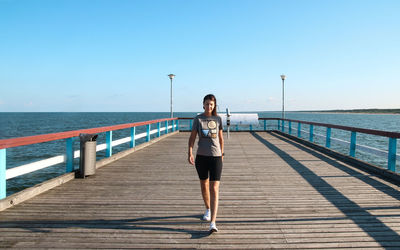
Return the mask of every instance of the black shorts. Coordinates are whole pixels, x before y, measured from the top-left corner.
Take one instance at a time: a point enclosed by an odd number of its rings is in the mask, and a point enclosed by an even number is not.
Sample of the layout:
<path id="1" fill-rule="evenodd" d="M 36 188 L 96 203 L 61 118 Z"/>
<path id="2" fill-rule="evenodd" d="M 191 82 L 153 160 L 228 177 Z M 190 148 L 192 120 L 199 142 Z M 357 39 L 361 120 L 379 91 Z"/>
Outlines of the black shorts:
<path id="1" fill-rule="evenodd" d="M 205 180 L 209 178 L 210 178 L 210 181 L 220 181 L 221 177 L 223 163 L 222 162 L 222 157 L 220 156 L 215 157 L 213 156 L 207 156 L 197 155 L 195 160 L 195 164 L 198 175 L 200 179 L 201 180 Z"/>

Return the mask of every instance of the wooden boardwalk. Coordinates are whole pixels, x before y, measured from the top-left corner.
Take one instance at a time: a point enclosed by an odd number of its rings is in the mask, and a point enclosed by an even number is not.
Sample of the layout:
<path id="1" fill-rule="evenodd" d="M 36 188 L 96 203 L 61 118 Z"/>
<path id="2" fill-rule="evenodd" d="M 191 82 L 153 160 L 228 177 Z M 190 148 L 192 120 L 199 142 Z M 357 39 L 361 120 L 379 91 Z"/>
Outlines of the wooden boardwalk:
<path id="1" fill-rule="evenodd" d="M 226 154 L 221 185 L 219 214 L 217 224 L 221 232 L 208 236 L 208 223 L 199 221 L 204 210 L 196 170 L 186 162 L 188 132 L 172 136 L 97 170 L 97 174 L 86 179 L 76 179 L 0 213 L 0 246 L 8 248 L 103 248 L 107 249 L 136 248 L 174 248 L 236 249 L 303 248 L 387 248 L 400 249 L 400 187 L 333 159 L 274 133 L 259 132 L 255 133 L 240 132 L 231 134 L 231 138 L 226 141 Z"/>

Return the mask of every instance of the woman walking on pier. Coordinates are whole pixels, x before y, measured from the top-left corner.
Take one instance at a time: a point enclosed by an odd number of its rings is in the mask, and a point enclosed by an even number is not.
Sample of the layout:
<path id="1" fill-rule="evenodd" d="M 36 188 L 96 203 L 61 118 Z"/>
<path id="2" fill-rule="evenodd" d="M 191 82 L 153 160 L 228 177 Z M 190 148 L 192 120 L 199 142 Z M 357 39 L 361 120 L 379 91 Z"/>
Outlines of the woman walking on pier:
<path id="1" fill-rule="evenodd" d="M 204 97 L 203 102 L 204 113 L 194 117 L 193 126 L 189 140 L 188 160 L 190 164 L 195 165 L 200 181 L 202 195 L 206 209 L 203 220 L 211 222 L 209 229 L 210 233 L 217 232 L 216 219 L 218 209 L 219 189 L 223 163 L 224 149 L 222 122 L 216 111 L 217 101 L 214 95 L 210 94 Z M 193 154 L 193 147 L 197 135 L 199 135 L 197 154 L 195 161 Z"/>

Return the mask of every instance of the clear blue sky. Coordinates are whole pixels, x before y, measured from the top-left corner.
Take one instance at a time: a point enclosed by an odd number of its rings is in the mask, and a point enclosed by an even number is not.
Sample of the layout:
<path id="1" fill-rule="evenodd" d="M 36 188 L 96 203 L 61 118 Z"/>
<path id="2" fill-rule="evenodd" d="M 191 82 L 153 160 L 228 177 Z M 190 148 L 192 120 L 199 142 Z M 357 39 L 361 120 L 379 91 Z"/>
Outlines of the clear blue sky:
<path id="1" fill-rule="evenodd" d="M 214 93 L 217 97 L 221 111 L 228 107 L 233 111 L 281 111 L 282 83 L 279 76 L 283 73 L 287 75 L 285 83 L 286 110 L 313 110 L 369 108 L 400 108 L 400 83 L 398 74 L 400 67 L 400 1 L 396 0 L 259 0 L 211 0 L 207 1 L 181 0 L 134 0 L 130 1 L 70 0 L 0 0 L 0 111 L 169 111 L 170 83 L 167 76 L 170 72 L 176 75 L 174 82 L 174 111 L 202 111 L 202 99 L 205 94 Z"/>

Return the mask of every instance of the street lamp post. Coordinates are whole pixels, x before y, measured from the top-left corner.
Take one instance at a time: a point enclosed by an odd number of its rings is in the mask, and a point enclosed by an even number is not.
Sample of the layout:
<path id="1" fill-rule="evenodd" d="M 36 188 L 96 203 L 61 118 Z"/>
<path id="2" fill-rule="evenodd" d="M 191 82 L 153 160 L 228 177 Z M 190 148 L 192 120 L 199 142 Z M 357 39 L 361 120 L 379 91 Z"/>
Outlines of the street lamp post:
<path id="1" fill-rule="evenodd" d="M 284 106 L 284 82 L 286 78 L 286 76 L 282 74 L 281 76 L 282 82 L 282 119 L 285 119 L 285 115 L 284 111 L 285 113 L 284 109 L 285 111 Z"/>
<path id="2" fill-rule="evenodd" d="M 168 76 L 170 79 L 171 84 L 170 91 L 170 115 L 172 119 L 173 117 L 173 99 L 172 88 L 172 84 L 173 78 L 176 76 L 173 74 L 169 74 Z"/>

